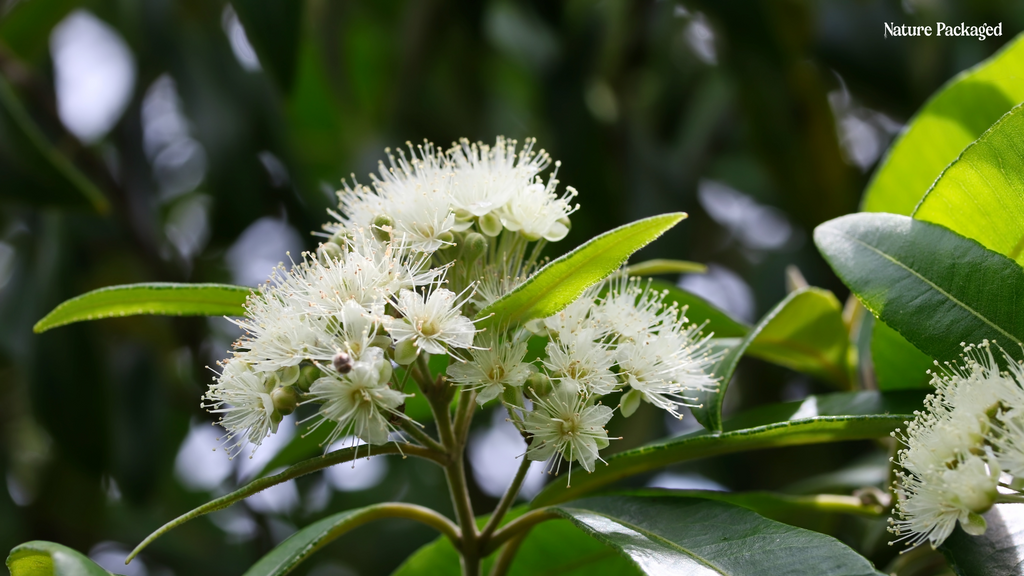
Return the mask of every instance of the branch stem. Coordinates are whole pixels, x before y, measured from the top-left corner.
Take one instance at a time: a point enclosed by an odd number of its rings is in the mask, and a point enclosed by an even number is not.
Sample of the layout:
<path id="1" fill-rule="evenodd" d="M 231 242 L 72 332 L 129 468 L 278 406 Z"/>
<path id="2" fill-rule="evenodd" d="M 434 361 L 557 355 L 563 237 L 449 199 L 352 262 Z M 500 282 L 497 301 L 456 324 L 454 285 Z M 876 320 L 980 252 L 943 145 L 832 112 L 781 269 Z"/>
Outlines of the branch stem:
<path id="1" fill-rule="evenodd" d="M 418 424 L 410 420 L 402 418 L 400 425 L 401 428 L 426 447 L 435 451 L 441 454 L 447 455 L 447 451 L 445 447 L 420 428 Z"/>

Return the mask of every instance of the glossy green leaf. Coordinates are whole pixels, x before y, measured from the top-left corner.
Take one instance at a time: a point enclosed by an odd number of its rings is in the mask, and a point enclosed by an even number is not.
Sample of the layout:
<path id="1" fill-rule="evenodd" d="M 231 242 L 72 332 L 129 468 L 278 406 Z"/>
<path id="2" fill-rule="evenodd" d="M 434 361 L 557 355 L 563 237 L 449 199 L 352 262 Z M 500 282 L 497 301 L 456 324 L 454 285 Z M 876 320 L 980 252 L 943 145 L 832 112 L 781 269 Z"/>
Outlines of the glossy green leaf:
<path id="1" fill-rule="evenodd" d="M 104 214 L 109 208 L 108 201 L 101 191 L 50 143 L 22 106 L 9 83 L 0 75 L 0 183 L 0 201 L 35 205 L 71 208 L 89 208 Z"/>
<path id="2" fill-rule="evenodd" d="M 37 323 L 33 328 L 34 332 L 39 333 L 53 328 L 80 321 L 148 314 L 180 316 L 198 315 L 205 316 L 244 316 L 244 303 L 251 292 L 251 288 L 219 284 L 147 283 L 107 287 L 95 290 L 63 302 Z"/>
<path id="3" fill-rule="evenodd" d="M 209 513 L 224 509 L 252 495 L 271 487 L 301 476 L 338 464 L 352 461 L 359 457 L 366 457 L 368 453 L 368 446 L 356 446 L 338 450 L 294 464 L 276 475 L 260 478 L 226 495 L 211 501 L 168 522 L 151 534 L 132 551 L 128 558 L 133 558 L 160 536 L 189 521 Z M 372 455 L 379 456 L 394 454 L 401 454 L 410 456 L 429 457 L 429 451 L 420 447 L 389 442 L 383 445 L 372 447 Z"/>
<path id="4" fill-rule="evenodd" d="M 965 149 L 959 158 L 946 169 L 920 202 L 913 214 L 914 218 L 942 225 L 964 236 L 976 240 L 989 249 L 1014 259 L 1018 264 L 1024 264 L 1024 143 L 1024 108 L 1018 106 L 1004 116 L 976 141 Z"/>
<path id="5" fill-rule="evenodd" d="M 669 213 L 640 220 L 620 227 L 598 236 L 545 266 L 521 285 L 480 312 L 478 318 L 490 317 L 484 322 L 491 324 L 498 322 L 521 322 L 553 315 L 578 298 L 586 289 L 602 280 L 614 272 L 636 251 L 645 246 L 686 217 L 685 213 Z"/>
<path id="6" fill-rule="evenodd" d="M 979 536 L 969 536 L 958 526 L 944 544 L 940 547 L 951 567 L 959 576 L 990 576 L 1021 575 L 1024 571 L 1024 507 L 1019 504 L 1001 504 L 995 506 L 983 515 L 987 524 L 986 532 Z"/>
<path id="7" fill-rule="evenodd" d="M 912 417 L 913 411 L 921 408 L 924 394 L 915 391 L 889 393 L 869 392 L 853 392 L 811 396 L 801 401 L 765 406 L 738 415 L 725 423 L 724 432 L 714 433 L 705 430 L 651 444 L 609 456 L 606 466 L 598 466 L 590 475 L 575 469 L 571 487 L 560 478 L 547 485 L 533 501 L 530 506 L 536 508 L 574 499 L 633 475 L 649 472 L 672 464 L 714 456 L 767 448 L 824 443 L 883 437 Z"/>
<path id="8" fill-rule="evenodd" d="M 259 560 L 245 572 L 245 576 L 280 576 L 290 573 L 295 567 L 321 548 L 343 534 L 371 521 L 386 518 L 406 517 L 411 510 L 420 514 L 433 512 L 423 507 L 407 504 L 383 503 L 331 515 L 303 528 L 289 537 Z M 447 535 L 452 538 L 457 537 L 456 532 Z"/>
<path id="9" fill-rule="evenodd" d="M 886 212 L 909 215 L 944 168 L 956 159 L 961 152 L 1004 114 L 1024 100 L 1024 74 L 1019 73 L 1024 66 L 1024 38 L 1017 38 L 992 57 L 953 78 L 925 104 L 891 148 L 875 173 L 862 202 L 862 209 L 871 212 Z"/>
<path id="10" fill-rule="evenodd" d="M 694 415 L 702 425 L 711 430 L 720 430 L 722 426 L 721 412 L 724 396 L 740 359 L 746 353 L 795 370 L 807 373 L 842 387 L 849 386 L 849 371 L 847 364 L 848 335 L 843 321 L 841 304 L 830 291 L 809 287 L 791 293 L 771 311 L 735 346 L 729 349 L 716 366 L 714 373 L 721 378 L 717 392 L 705 392 L 697 395 L 701 407 L 692 409 Z"/>
<path id="11" fill-rule="evenodd" d="M 650 276 L 666 274 L 697 273 L 705 273 L 708 267 L 702 263 L 668 259 L 653 259 L 629 265 L 625 268 L 626 273 L 631 276 Z"/>
<path id="12" fill-rule="evenodd" d="M 665 302 L 676 302 L 681 306 L 687 306 L 686 316 L 691 323 L 704 324 L 704 333 L 713 333 L 716 338 L 732 338 L 745 336 L 751 328 L 743 323 L 732 318 L 726 313 L 702 298 L 665 281 L 657 280 L 651 280 L 651 287 L 656 290 L 667 291 Z"/>
<path id="13" fill-rule="evenodd" d="M 1018 353 L 1024 337 L 1024 304 L 1019 297 L 1024 289 L 1024 270 L 1013 261 L 941 226 L 893 214 L 852 214 L 821 224 L 814 232 L 815 243 L 835 272 L 869 310 L 923 352 L 941 361 L 956 359 L 961 351 L 960 342 L 978 343 L 985 339 L 998 341 L 1011 353 Z"/>
<path id="14" fill-rule="evenodd" d="M 574 501 L 554 507 L 553 511 L 569 519 L 580 529 L 629 557 L 645 574 L 661 576 L 676 575 L 728 575 L 732 576 L 774 574 L 827 576 L 879 575 L 870 562 L 831 536 L 769 520 L 748 509 L 719 501 L 671 496 L 651 497 L 607 496 Z"/>
<path id="15" fill-rule="evenodd" d="M 911 344 L 897 332 L 884 323 L 876 319 L 873 323 L 870 348 L 877 388 L 883 391 L 909 389 L 930 389 L 930 376 L 925 372 L 934 367 L 934 360 Z"/>
<path id="16" fill-rule="evenodd" d="M 12 549 L 6 561 L 7 568 L 12 576 L 110 576 L 111 574 L 84 555 L 70 548 L 56 543 L 44 541 L 31 541 L 19 545 Z"/>

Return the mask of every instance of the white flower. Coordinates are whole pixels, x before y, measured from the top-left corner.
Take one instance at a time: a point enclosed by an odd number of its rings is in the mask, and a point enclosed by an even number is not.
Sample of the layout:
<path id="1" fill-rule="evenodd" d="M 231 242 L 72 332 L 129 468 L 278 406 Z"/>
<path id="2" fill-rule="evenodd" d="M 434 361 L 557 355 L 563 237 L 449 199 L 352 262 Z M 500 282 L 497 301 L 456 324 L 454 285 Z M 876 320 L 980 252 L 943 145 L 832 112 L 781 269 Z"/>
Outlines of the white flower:
<path id="1" fill-rule="evenodd" d="M 252 453 L 256 450 L 265 438 L 276 431 L 278 422 L 274 421 L 274 404 L 270 394 L 273 386 L 266 378 L 267 374 L 256 373 L 243 361 L 237 358 L 225 362 L 224 367 L 216 383 L 212 384 L 204 396 L 201 406 L 212 413 L 221 415 L 218 422 L 228 432 L 224 445 L 230 457 L 236 456 L 246 441 L 253 445 Z"/>
<path id="2" fill-rule="evenodd" d="M 639 278 L 631 278 L 623 272 L 606 280 L 607 291 L 593 311 L 595 321 L 600 322 L 619 335 L 622 340 L 642 339 L 645 335 L 658 332 L 662 325 L 674 323 L 679 313 L 678 307 L 674 304 L 666 306 L 663 301 L 667 293 L 651 290 L 649 283 L 645 286 L 641 287 Z"/>
<path id="3" fill-rule="evenodd" d="M 431 354 L 444 354 L 446 345 L 451 348 L 467 348 L 472 347 L 475 329 L 472 321 L 461 314 L 460 309 L 465 300 L 450 290 L 436 287 L 426 298 L 420 293 L 409 290 L 402 290 L 397 299 L 392 302 L 395 308 L 402 314 L 402 318 L 388 320 L 387 329 L 396 343 L 410 339 L 419 349 Z"/>
<path id="4" fill-rule="evenodd" d="M 997 418 L 996 433 L 991 441 L 996 448 L 998 461 L 1003 471 L 1017 478 L 1024 478 L 1024 416 L 1018 409 L 1017 414 L 1009 413 L 1000 413 Z"/>
<path id="5" fill-rule="evenodd" d="M 526 455 L 530 460 L 543 461 L 559 455 L 569 462 L 576 459 L 589 473 L 594 470 L 595 461 L 599 459 L 598 451 L 608 445 L 608 437 L 604 425 L 612 418 L 613 410 L 600 404 L 592 405 L 584 398 L 568 387 L 559 386 L 548 396 L 535 401 L 533 410 L 526 415 L 524 431 L 534 436 Z"/>
<path id="6" fill-rule="evenodd" d="M 499 396 L 506 386 L 521 387 L 525 381 L 536 369 L 523 361 L 527 350 L 526 340 L 508 338 L 491 331 L 482 333 L 477 339 L 480 349 L 473 350 L 471 360 L 449 364 L 447 371 L 449 381 L 457 385 L 478 390 L 477 402 L 481 405 Z"/>
<path id="7" fill-rule="evenodd" d="M 579 297 L 559 312 L 543 320 L 545 327 L 560 338 L 569 338 L 571 334 L 583 329 L 593 328 L 593 324 L 590 320 L 590 314 L 595 305 L 595 299 L 602 285 L 598 284 L 589 288 Z"/>
<path id="8" fill-rule="evenodd" d="M 275 371 L 288 366 L 295 366 L 311 356 L 314 350 L 335 347 L 331 335 L 308 322 L 300 301 L 290 298 L 277 287 L 264 285 L 248 298 L 245 306 L 247 317 L 239 320 L 230 319 L 247 333 L 235 344 L 236 348 L 247 350 L 245 359 L 258 371 Z"/>
<path id="9" fill-rule="evenodd" d="M 481 143 L 472 144 L 466 139 L 460 140 L 460 144 L 448 151 L 455 171 L 454 183 L 451 190 L 451 200 L 453 208 L 465 217 L 481 217 L 504 206 L 513 195 L 517 194 L 530 185 L 535 176 L 547 168 L 551 161 L 547 153 L 542 150 L 538 153 L 533 152 L 534 139 L 527 139 L 523 149 L 517 154 L 517 141 L 498 136 L 494 147 Z M 469 226 L 470 220 L 463 225 L 458 227 L 464 228 Z"/>
<path id="10" fill-rule="evenodd" d="M 311 401 L 323 402 L 318 414 L 321 418 L 310 430 L 314 430 L 327 421 L 336 422 L 336 427 L 331 431 L 324 445 L 329 447 L 338 437 L 353 435 L 369 444 L 378 445 L 386 443 L 391 429 L 390 419 L 394 417 L 405 418 L 404 414 L 397 411 L 408 395 L 392 389 L 386 385 L 391 375 L 391 366 L 379 348 L 371 348 L 360 361 L 354 362 L 351 370 L 343 376 L 325 366 L 320 367 L 327 375 L 315 381 L 310 388 Z"/>
<path id="11" fill-rule="evenodd" d="M 685 327 L 680 323 L 671 328 L 662 329 L 659 335 L 649 335 L 644 339 L 620 343 L 616 351 L 616 360 L 629 385 L 642 394 L 645 400 L 667 411 L 679 419 L 678 405 L 695 406 L 696 398 L 685 396 L 687 392 L 716 390 L 719 381 L 707 373 L 721 355 L 710 354 L 707 337 L 701 338 L 695 325 Z"/>
<path id="12" fill-rule="evenodd" d="M 560 198 L 555 192 L 558 182 L 556 178 L 558 162 L 556 168 L 545 186 L 539 179 L 512 196 L 506 204 L 498 212 L 502 225 L 509 230 L 520 233 L 528 240 L 533 241 L 543 239 L 550 241 L 558 241 L 564 238 L 569 230 L 568 216 L 578 209 L 578 205 L 572 206 L 569 202 L 578 193 L 572 187 L 568 187 L 565 193 Z"/>
<path id="13" fill-rule="evenodd" d="M 561 334 L 558 339 L 550 341 L 545 348 L 548 357 L 543 362 L 550 372 L 553 379 L 572 389 L 584 394 L 604 395 L 613 391 L 619 383 L 611 369 L 615 362 L 615 355 L 602 341 L 604 334 L 593 328 L 589 328 Z"/>
<path id="14" fill-rule="evenodd" d="M 968 533 L 977 535 L 984 532 L 984 521 L 980 516 L 996 502 L 999 470 L 992 467 L 983 457 L 969 454 L 959 458 L 954 467 L 935 468 L 920 474 L 901 474 L 897 490 L 898 499 L 897 508 L 899 519 L 890 519 L 890 531 L 899 536 L 895 542 L 906 540 L 912 548 L 928 540 L 933 548 L 939 546 L 952 533 L 957 521 Z"/>

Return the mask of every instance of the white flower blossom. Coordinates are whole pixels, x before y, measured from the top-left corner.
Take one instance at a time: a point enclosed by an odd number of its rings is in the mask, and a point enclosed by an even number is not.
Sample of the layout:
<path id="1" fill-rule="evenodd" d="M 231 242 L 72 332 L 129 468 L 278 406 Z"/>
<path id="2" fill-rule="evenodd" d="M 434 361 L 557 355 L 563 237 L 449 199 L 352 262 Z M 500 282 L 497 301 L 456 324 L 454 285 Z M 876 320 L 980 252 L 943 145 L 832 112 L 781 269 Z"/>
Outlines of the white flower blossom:
<path id="1" fill-rule="evenodd" d="M 615 390 L 619 383 L 611 368 L 615 362 L 615 355 L 603 341 L 605 335 L 592 327 L 562 334 L 558 339 L 550 341 L 546 346 L 547 358 L 543 361 L 544 365 L 551 373 L 551 377 L 567 387 L 584 394 L 605 395 Z"/>
<path id="2" fill-rule="evenodd" d="M 558 182 L 556 178 L 558 162 L 546 185 L 538 179 L 510 198 L 508 202 L 498 211 L 502 225 L 509 230 L 518 232 L 531 241 L 543 239 L 554 242 L 562 239 L 568 234 L 569 228 L 568 216 L 578 209 L 578 205 L 574 206 L 569 203 L 577 194 L 574 188 L 568 187 L 563 195 L 559 197 L 555 192 Z"/>
<path id="3" fill-rule="evenodd" d="M 256 450 L 265 438 L 276 431 L 278 422 L 273 419 L 275 408 L 270 393 L 273 387 L 272 382 L 268 381 L 267 374 L 254 372 L 244 361 L 236 358 L 225 362 L 223 369 L 216 383 L 210 386 L 203 399 L 201 406 L 214 414 L 221 414 L 218 422 L 227 432 L 224 444 L 229 457 L 233 458 L 247 441 L 253 446 L 252 453 Z"/>
<path id="4" fill-rule="evenodd" d="M 481 348 L 472 350 L 470 360 L 466 362 L 457 362 L 449 364 L 447 371 L 451 383 L 473 390 L 478 390 L 476 400 L 481 405 L 499 396 L 506 386 L 519 388 L 535 370 L 533 366 L 523 361 L 527 351 L 527 345 L 525 340 L 488 331 L 481 334 L 475 343 Z"/>
<path id="5" fill-rule="evenodd" d="M 452 348 L 470 348 L 473 344 L 473 338 L 476 331 L 472 321 L 461 314 L 460 309 L 466 298 L 462 297 L 447 289 L 436 287 L 426 296 L 412 290 L 403 290 L 393 302 L 394 307 L 402 314 L 401 318 L 388 320 L 387 329 L 396 343 L 411 340 L 419 349 L 431 354 L 442 354 L 446 352 L 445 346 Z"/>
<path id="6" fill-rule="evenodd" d="M 551 161 L 547 153 L 542 150 L 537 154 L 533 150 L 535 139 L 527 139 L 523 149 L 517 153 L 517 141 L 498 137 L 494 147 L 481 143 L 471 143 L 465 138 L 449 152 L 456 175 L 451 191 L 451 200 L 453 208 L 464 217 L 481 217 L 502 207 L 514 196 L 530 185 L 535 176 L 547 168 Z M 468 227 L 469 220 L 461 228 Z"/>
<path id="7" fill-rule="evenodd" d="M 533 438 L 527 453 L 529 460 L 542 461 L 559 456 L 570 462 L 576 459 L 589 473 L 594 470 L 595 461 L 600 459 L 599 450 L 607 446 L 609 442 L 605 425 L 613 415 L 613 409 L 599 404 L 592 404 L 569 387 L 559 385 L 549 396 L 535 400 L 534 410 L 527 414 L 524 428 Z"/>

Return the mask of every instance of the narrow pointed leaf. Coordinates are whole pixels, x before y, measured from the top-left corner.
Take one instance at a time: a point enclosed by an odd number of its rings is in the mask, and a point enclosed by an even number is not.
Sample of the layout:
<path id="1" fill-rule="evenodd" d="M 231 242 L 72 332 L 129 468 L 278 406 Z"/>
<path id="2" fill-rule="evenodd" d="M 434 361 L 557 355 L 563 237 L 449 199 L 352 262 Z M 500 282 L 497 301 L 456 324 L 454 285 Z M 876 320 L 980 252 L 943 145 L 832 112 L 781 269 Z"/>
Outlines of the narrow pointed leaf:
<path id="1" fill-rule="evenodd" d="M 1024 100 L 1024 76 L 1019 72 L 1024 65 L 1024 38 L 1018 37 L 990 58 L 953 78 L 923 106 L 883 159 L 866 191 L 862 204 L 862 210 L 910 215 L 921 198 L 946 166 L 955 160 L 964 148 L 976 139 L 1004 114 Z"/>
<path id="2" fill-rule="evenodd" d="M 829 576 L 856 576 L 879 575 L 870 562 L 831 536 L 769 520 L 747 509 L 723 502 L 671 496 L 653 497 L 607 496 L 576 501 L 553 507 L 552 511 L 570 520 L 580 529 L 629 558 L 645 574 L 661 576 L 682 575 L 721 575 L 738 576 L 770 574 Z"/>
<path id="3" fill-rule="evenodd" d="M 65 546 L 51 542 L 43 541 L 31 541 L 19 545 L 12 549 L 6 561 L 7 568 L 12 576 L 111 576 L 111 574 L 83 554 Z"/>
<path id="4" fill-rule="evenodd" d="M 288 538 L 259 560 L 245 572 L 245 576 L 280 576 L 290 573 L 295 567 L 321 548 L 345 533 L 374 520 L 388 518 L 405 517 L 410 510 L 429 513 L 433 511 L 419 506 L 407 504 L 383 503 L 335 514 L 322 519 L 300 530 Z M 457 538 L 457 533 L 446 534 L 450 538 Z"/>
<path id="5" fill-rule="evenodd" d="M 1024 108 L 1018 106 L 1004 116 L 976 141 L 965 149 L 959 158 L 947 168 L 920 202 L 913 214 L 914 218 L 942 225 L 964 236 L 976 240 L 989 249 L 1014 259 L 1018 264 L 1024 264 L 1024 142 Z"/>
<path id="6" fill-rule="evenodd" d="M 853 214 L 824 223 L 814 231 L 815 243 L 835 272 L 869 310 L 927 355 L 942 361 L 955 359 L 961 351 L 960 342 L 979 343 L 984 339 L 997 340 L 1010 354 L 1019 355 L 1019 345 L 1024 339 L 1024 301 L 1019 297 L 1024 291 L 1024 269 L 1011 260 L 941 226 L 891 214 Z"/>
<path id="7" fill-rule="evenodd" d="M 809 287 L 791 293 L 771 311 L 733 347 L 729 348 L 714 370 L 715 375 L 721 378 L 717 391 L 696 394 L 701 407 L 692 409 L 694 415 L 702 425 L 711 430 L 720 430 L 722 426 L 721 412 L 723 400 L 729 383 L 742 356 L 748 354 L 816 377 L 841 387 L 849 386 L 849 370 L 847 364 L 848 335 L 842 317 L 841 304 L 830 291 Z"/>
<path id="8" fill-rule="evenodd" d="M 551 262 L 511 292 L 493 303 L 478 314 L 478 318 L 490 317 L 482 323 L 492 324 L 499 322 L 522 322 L 555 314 L 574 301 L 588 288 L 612 274 L 636 251 L 645 246 L 686 217 L 685 213 L 671 213 L 643 219 L 620 227 L 596 237 L 565 255 Z"/>
<path id="9" fill-rule="evenodd" d="M 1024 573 L 1024 507 L 1019 504 L 998 504 L 983 515 L 986 521 L 987 529 L 983 535 L 973 536 L 966 534 L 958 525 L 952 534 L 940 548 L 949 562 L 950 567 L 960 576 L 999 576 Z"/>
<path id="10" fill-rule="evenodd" d="M 137 315 L 206 316 L 241 316 L 245 313 L 243 306 L 252 289 L 244 287 L 219 284 L 195 284 L 150 283 L 115 286 L 98 289 L 66 301 L 59 305 L 36 324 L 32 330 L 37 333 L 68 324 L 81 321 Z"/>
<path id="11" fill-rule="evenodd" d="M 666 259 L 655 259 L 628 265 L 625 269 L 626 273 L 631 276 L 650 276 L 666 274 L 697 273 L 706 273 L 708 267 L 702 263 L 686 261 Z"/>
<path id="12" fill-rule="evenodd" d="M 561 477 L 548 484 L 531 503 L 531 507 L 537 508 L 577 498 L 628 477 L 682 462 L 708 457 L 759 449 L 866 439 L 886 436 L 894 429 L 913 417 L 913 411 L 921 409 L 924 392 L 908 391 L 891 393 L 865 392 L 839 393 L 809 397 L 802 401 L 765 406 L 739 415 L 725 422 L 724 432 L 714 433 L 705 430 L 651 444 L 609 456 L 606 466 L 598 466 L 590 475 L 575 469 L 570 488 Z"/>

